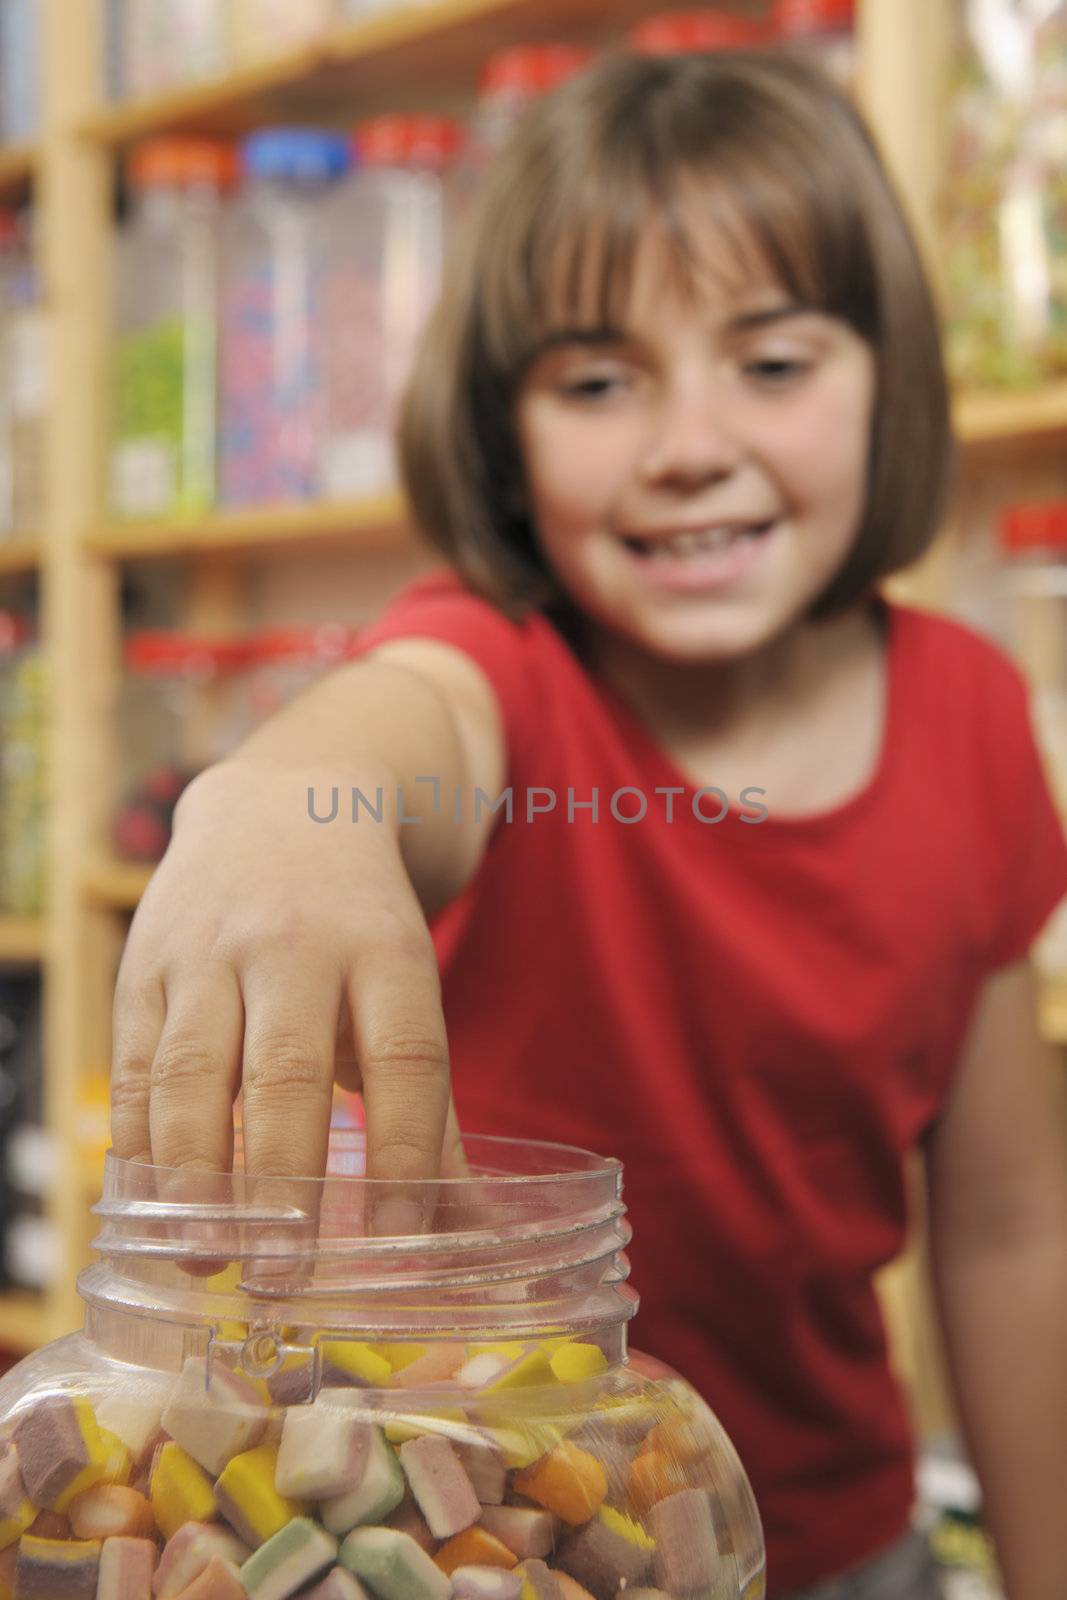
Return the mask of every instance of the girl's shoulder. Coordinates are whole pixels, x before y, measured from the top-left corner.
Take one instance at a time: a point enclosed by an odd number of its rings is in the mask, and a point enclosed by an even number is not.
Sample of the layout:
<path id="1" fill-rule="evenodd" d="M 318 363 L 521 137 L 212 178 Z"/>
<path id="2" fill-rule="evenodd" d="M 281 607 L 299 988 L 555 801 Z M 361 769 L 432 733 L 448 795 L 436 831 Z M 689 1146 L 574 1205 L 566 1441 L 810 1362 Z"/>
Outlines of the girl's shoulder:
<path id="1" fill-rule="evenodd" d="M 999 712 L 1012 717 L 1024 715 L 1028 689 L 1022 672 L 1007 650 L 962 620 L 911 605 L 886 602 L 896 664 L 915 712 L 921 710 L 920 696 L 931 712 L 954 713 L 960 716 L 980 712 L 986 719 Z"/>

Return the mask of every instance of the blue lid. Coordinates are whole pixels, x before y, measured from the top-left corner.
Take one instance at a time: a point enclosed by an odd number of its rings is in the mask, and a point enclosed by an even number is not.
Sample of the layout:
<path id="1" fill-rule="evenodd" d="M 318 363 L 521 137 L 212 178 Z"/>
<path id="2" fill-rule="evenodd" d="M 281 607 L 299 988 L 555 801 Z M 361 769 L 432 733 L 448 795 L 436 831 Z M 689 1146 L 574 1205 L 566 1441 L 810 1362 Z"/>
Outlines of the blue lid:
<path id="1" fill-rule="evenodd" d="M 258 131 L 244 140 L 240 148 L 242 166 L 246 177 L 295 181 L 330 181 L 346 172 L 350 164 L 348 141 L 343 135 L 309 127 L 278 127 Z"/>

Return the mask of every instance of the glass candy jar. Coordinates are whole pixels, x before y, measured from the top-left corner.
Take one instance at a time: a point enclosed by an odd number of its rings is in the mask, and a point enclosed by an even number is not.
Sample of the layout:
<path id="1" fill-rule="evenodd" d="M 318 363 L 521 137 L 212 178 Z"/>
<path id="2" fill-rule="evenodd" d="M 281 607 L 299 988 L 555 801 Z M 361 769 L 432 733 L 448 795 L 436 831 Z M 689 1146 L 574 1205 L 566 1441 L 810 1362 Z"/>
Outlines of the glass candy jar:
<path id="1" fill-rule="evenodd" d="M 27 1359 L 0 1382 L 0 1574 L 14 1568 L 16 1589 L 76 1597 L 198 1594 L 280 1600 L 614 1600 L 620 1590 L 703 1600 L 756 1600 L 764 1594 L 762 1534 L 750 1487 L 732 1446 L 705 1403 L 668 1367 L 626 1349 L 626 1327 L 637 1301 L 627 1284 L 620 1164 L 562 1146 L 483 1138 L 465 1141 L 471 1178 L 402 1186 L 364 1179 L 362 1133 L 334 1130 L 326 1179 L 261 1178 L 163 1170 L 108 1158 L 98 1248 L 103 1259 L 80 1276 L 86 1326 Z"/>

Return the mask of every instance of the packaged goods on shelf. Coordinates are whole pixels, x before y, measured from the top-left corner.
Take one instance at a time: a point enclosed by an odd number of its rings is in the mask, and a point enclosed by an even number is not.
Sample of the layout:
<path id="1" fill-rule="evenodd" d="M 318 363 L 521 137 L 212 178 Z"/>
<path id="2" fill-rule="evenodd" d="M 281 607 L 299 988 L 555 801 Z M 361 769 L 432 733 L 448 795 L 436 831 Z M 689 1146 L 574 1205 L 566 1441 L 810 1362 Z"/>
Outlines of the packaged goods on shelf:
<path id="1" fill-rule="evenodd" d="M 480 70 L 478 95 L 463 161 L 463 199 L 477 187 L 487 165 L 533 102 L 585 68 L 595 55 L 590 48 L 565 41 L 504 48 L 487 57 Z"/>
<path id="2" fill-rule="evenodd" d="M 228 5 L 215 0 L 109 0 L 106 39 L 107 62 L 106 77 L 112 97 L 138 98 L 223 75 L 231 63 Z"/>
<path id="3" fill-rule="evenodd" d="M 134 205 L 119 242 L 118 269 L 115 433 L 111 465 L 111 505 L 120 516 L 153 517 L 201 512 L 214 505 L 216 481 L 220 211 L 222 197 L 236 179 L 236 156 L 230 144 L 202 139 L 146 141 L 127 164 Z"/>
<path id="4" fill-rule="evenodd" d="M 169 842 L 174 807 L 184 787 L 195 774 L 230 751 L 250 726 L 240 682 L 248 658 L 245 641 L 205 639 L 171 630 L 143 630 L 128 636 L 125 651 L 126 668 L 118 710 L 124 776 L 113 832 L 115 850 L 125 860 L 158 861 Z"/>
<path id="5" fill-rule="evenodd" d="M 321 465 L 324 435 L 326 350 L 335 333 L 323 313 L 325 280 L 328 269 L 326 215 L 331 192 L 350 166 L 348 141 L 342 136 L 308 128 L 276 128 L 252 135 L 240 148 L 245 185 L 225 218 L 220 413 L 220 485 L 222 503 L 233 505 L 314 498 L 322 494 Z"/>
<path id="6" fill-rule="evenodd" d="M 1032 686 L 1032 711 L 1037 735 L 1061 809 L 1067 818 L 1067 502 L 1015 505 L 1004 509 L 999 522 L 1000 543 L 1008 564 L 1008 586 L 1011 621 L 1011 642 Z"/>
<path id="7" fill-rule="evenodd" d="M 1067 372 L 1067 165 L 1064 142 L 1063 82 L 1067 73 L 1067 0 L 1033 9 L 984 5 L 971 0 L 966 4 L 948 113 L 949 149 L 944 195 L 945 287 L 948 356 L 955 379 L 971 387 L 1032 386 Z"/>
<path id="8" fill-rule="evenodd" d="M 520 1600 L 522 1593 L 608 1600 L 624 1589 L 739 1600 L 764 1593 L 765 1548 L 752 1490 L 731 1441 L 706 1404 L 676 1371 L 626 1346 L 626 1325 L 637 1305 L 619 1257 L 630 1236 L 619 1197 L 620 1167 L 579 1150 L 505 1140 L 467 1140 L 471 1180 L 410 1187 L 408 1205 L 433 1217 L 431 1253 L 420 1230 L 389 1235 L 374 1182 L 365 1178 L 362 1134 L 333 1129 L 325 1179 L 286 1179 L 162 1172 L 107 1156 L 99 1264 L 80 1275 L 87 1330 L 49 1346 L 0 1380 L 0 1424 L 10 1441 L 6 1467 L 14 1488 L 5 1532 L 27 1594 L 197 1594 L 359 1600 L 366 1586 L 383 1600 Z M 45 1539 L 29 1530 L 42 1510 L 70 1520 L 72 1540 Z M 191 1279 L 190 1254 L 209 1272 Z"/>
<path id="9" fill-rule="evenodd" d="M 0 0 L 0 139 L 5 143 L 28 141 L 35 137 L 39 128 L 41 89 L 40 35 L 40 0 Z"/>
<path id="10" fill-rule="evenodd" d="M 45 903 L 48 789 L 47 731 L 48 723 L 48 666 L 27 622 L 9 613 L 0 613 L 0 909 L 27 916 L 41 912 Z"/>
<path id="11" fill-rule="evenodd" d="M 325 623 L 312 627 L 282 627 L 262 629 L 246 641 L 246 666 L 243 680 L 249 723 L 264 721 L 309 687 L 325 673 L 349 657 L 355 636 L 353 631 L 344 623 Z"/>
<path id="12" fill-rule="evenodd" d="M 768 41 L 804 55 L 814 61 L 846 88 L 853 89 L 855 82 L 855 46 L 854 37 L 856 0 L 774 0 L 768 24 Z"/>
<path id="13" fill-rule="evenodd" d="M 337 0 L 230 0 L 230 35 L 233 58 L 238 65 L 301 46 L 321 37 L 338 18 L 340 11 Z"/>
<path id="14" fill-rule="evenodd" d="M 43 1087 L 40 979 L 8 976 L 0 979 L 0 1086 L 4 1101 L 0 1116 L 2 1215 L 0 1219 L 0 1273 L 7 1285 L 31 1290 L 47 1287 L 55 1262 L 55 1233 L 45 1214 L 46 1202 L 55 1174 L 55 1141 L 46 1129 Z"/>
<path id="15" fill-rule="evenodd" d="M 38 276 L 34 262 L 29 212 L 0 211 L 0 535 L 40 533 L 43 519 L 43 459 L 47 382 L 44 310 L 40 303 Z"/>
<path id="16" fill-rule="evenodd" d="M 395 485 L 394 424 L 400 394 L 411 367 L 418 338 L 439 291 L 455 159 L 462 141 L 460 125 L 449 119 L 424 116 L 384 116 L 363 122 L 355 133 L 352 172 L 332 193 L 325 212 L 322 314 L 329 332 L 323 359 L 324 402 L 319 480 L 321 492 L 330 499 L 384 493 Z"/>
<path id="17" fill-rule="evenodd" d="M 701 10 L 657 13 L 634 25 L 627 34 L 627 43 L 630 49 L 646 55 L 670 55 L 723 50 L 760 48 L 766 41 L 766 26 L 753 18 L 725 11 Z"/>

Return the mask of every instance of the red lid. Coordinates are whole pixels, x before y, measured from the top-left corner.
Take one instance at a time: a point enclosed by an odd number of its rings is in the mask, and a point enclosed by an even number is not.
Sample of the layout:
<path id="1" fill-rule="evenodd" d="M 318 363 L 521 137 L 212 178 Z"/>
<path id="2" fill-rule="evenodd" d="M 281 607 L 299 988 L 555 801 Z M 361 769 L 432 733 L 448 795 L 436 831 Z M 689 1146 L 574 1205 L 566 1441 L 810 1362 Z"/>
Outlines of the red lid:
<path id="1" fill-rule="evenodd" d="M 1006 549 L 1015 551 L 1045 548 L 1067 549 L 1067 502 L 1026 503 L 1008 507 L 1002 511 L 999 522 L 999 540 Z"/>
<path id="2" fill-rule="evenodd" d="M 126 169 L 130 182 L 137 187 L 181 187 L 202 184 L 224 189 L 232 187 L 236 181 L 238 172 L 237 154 L 233 145 L 226 141 L 191 137 L 151 139 L 137 146 L 127 160 Z"/>
<path id="3" fill-rule="evenodd" d="M 779 37 L 786 38 L 841 30 L 846 31 L 854 28 L 856 0 L 776 0 L 770 21 L 771 31 Z"/>
<path id="4" fill-rule="evenodd" d="M 276 628 L 261 630 L 248 642 L 251 659 L 257 663 L 290 660 L 302 660 L 321 663 L 343 660 L 349 653 L 352 631 L 346 623 L 330 622 L 307 628 Z"/>
<path id="5" fill-rule="evenodd" d="M 590 47 L 562 42 L 514 47 L 495 52 L 485 60 L 479 77 L 479 93 L 485 95 L 513 92 L 533 97 L 549 92 L 587 67 L 596 53 Z"/>
<path id="6" fill-rule="evenodd" d="M 125 644 L 125 661 L 130 670 L 148 676 L 175 676 L 208 677 L 220 672 L 235 670 L 247 662 L 249 651 L 248 641 L 236 639 L 213 639 L 191 635 L 174 630 L 142 630 L 129 635 Z"/>
<path id="7" fill-rule="evenodd" d="M 654 15 L 635 25 L 627 35 L 627 43 L 632 50 L 649 55 L 665 55 L 758 47 L 766 42 L 765 27 L 753 19 L 728 13 L 707 10 Z"/>
<path id="8" fill-rule="evenodd" d="M 17 212 L 6 208 L 0 208 L 0 247 L 8 247 L 20 243 L 22 239 L 22 228 Z"/>
<path id="9" fill-rule="evenodd" d="M 0 613 L 0 655 L 12 654 L 34 639 L 34 631 L 32 623 L 24 616 L 15 612 L 3 610 Z"/>
<path id="10" fill-rule="evenodd" d="M 390 114 L 367 119 L 356 126 L 352 142 L 353 153 L 359 166 L 393 166 L 404 165 L 439 170 L 455 159 L 461 147 L 463 136 L 462 126 L 457 120 L 440 116 Z"/>

